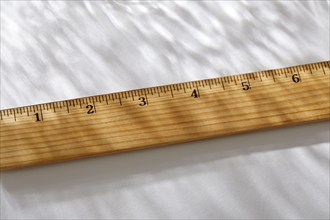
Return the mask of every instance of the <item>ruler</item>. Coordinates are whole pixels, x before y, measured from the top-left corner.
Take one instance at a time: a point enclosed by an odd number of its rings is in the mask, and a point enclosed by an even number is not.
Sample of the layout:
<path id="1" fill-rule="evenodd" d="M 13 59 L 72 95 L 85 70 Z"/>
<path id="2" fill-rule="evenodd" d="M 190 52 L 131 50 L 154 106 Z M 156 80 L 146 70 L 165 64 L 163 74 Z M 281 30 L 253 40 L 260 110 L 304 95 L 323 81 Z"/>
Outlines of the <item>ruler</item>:
<path id="1" fill-rule="evenodd" d="M 2 110 L 0 112 L 1 121 L 0 148 L 0 169 L 4 170 L 44 164 L 153 147 L 198 140 L 239 133 L 299 124 L 330 119 L 330 88 L 329 83 L 330 61 L 317 63 L 231 76 L 128 91 L 62 101 Z"/>

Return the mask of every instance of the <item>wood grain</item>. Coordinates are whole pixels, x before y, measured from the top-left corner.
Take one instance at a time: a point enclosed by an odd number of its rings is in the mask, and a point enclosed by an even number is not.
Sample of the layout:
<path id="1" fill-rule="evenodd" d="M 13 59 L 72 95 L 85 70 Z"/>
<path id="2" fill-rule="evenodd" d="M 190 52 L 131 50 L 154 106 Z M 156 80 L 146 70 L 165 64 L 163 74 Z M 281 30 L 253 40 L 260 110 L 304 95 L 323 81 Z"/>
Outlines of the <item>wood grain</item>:
<path id="1" fill-rule="evenodd" d="M 330 88 L 329 83 L 330 61 L 324 62 L 226 77 L 130 91 L 44 104 L 4 110 L 0 111 L 1 120 L 0 131 L 0 170 L 18 168 L 107 154 L 191 141 L 239 133 L 324 120 L 329 120 L 330 102 Z"/>

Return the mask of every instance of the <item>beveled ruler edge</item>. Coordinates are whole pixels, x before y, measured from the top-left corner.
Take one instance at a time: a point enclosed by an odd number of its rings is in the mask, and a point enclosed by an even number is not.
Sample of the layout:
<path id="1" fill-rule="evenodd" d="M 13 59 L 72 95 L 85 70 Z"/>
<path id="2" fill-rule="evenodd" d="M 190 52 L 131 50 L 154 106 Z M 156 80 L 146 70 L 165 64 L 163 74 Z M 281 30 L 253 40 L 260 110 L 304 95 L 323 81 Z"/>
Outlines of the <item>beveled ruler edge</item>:
<path id="1" fill-rule="evenodd" d="M 5 109 L 0 111 L 1 119 L 1 133 L 5 132 L 10 133 L 10 129 L 8 130 L 2 128 L 7 126 L 3 124 L 3 117 L 8 116 L 7 121 L 9 117 L 15 117 L 15 120 L 20 119 L 18 115 L 19 110 L 26 109 L 26 112 L 38 112 L 32 118 L 36 117 L 38 126 L 43 123 L 48 121 L 47 120 L 43 121 L 43 117 L 42 108 L 46 111 L 51 110 L 50 106 L 53 104 L 55 112 L 56 106 L 55 108 L 55 103 L 58 104 L 58 103 L 62 104 L 61 109 L 67 108 L 67 114 L 74 114 L 70 108 L 75 105 L 74 101 L 81 100 L 86 100 L 86 104 L 93 103 L 92 107 L 88 108 L 88 112 L 93 112 L 92 116 L 97 114 L 96 110 L 98 109 L 94 102 L 100 101 L 101 102 L 101 98 L 107 96 L 112 96 L 114 100 L 119 101 L 120 106 L 127 104 L 123 99 L 128 96 L 132 96 L 134 102 L 141 106 L 141 109 L 146 108 L 150 108 L 149 101 L 151 98 L 146 96 L 151 96 L 156 94 L 151 95 L 152 91 L 161 90 L 164 94 L 164 98 L 166 95 L 166 99 L 161 100 L 157 105 L 160 105 L 160 109 L 155 108 L 149 111 L 161 111 L 165 114 L 171 113 L 174 118 L 175 116 L 175 112 L 173 113 L 164 107 L 162 102 L 170 100 L 169 99 L 170 92 L 173 99 L 174 98 L 174 94 L 176 87 L 181 86 L 187 85 L 186 90 L 190 86 L 190 90 L 188 93 L 190 100 L 185 97 L 181 100 L 188 101 L 190 105 L 191 103 L 196 104 L 191 100 L 196 100 L 200 99 L 201 101 L 200 94 L 201 95 L 199 90 L 203 90 L 202 87 L 205 88 L 205 84 L 209 83 L 210 89 L 211 87 L 211 82 L 215 82 L 212 86 L 216 84 L 218 80 L 219 85 L 218 86 L 219 88 L 223 87 L 224 92 L 226 90 L 224 85 L 227 85 L 224 81 L 228 81 L 228 85 L 230 87 L 229 84 L 237 81 L 241 82 L 243 90 L 246 88 L 247 91 L 240 91 L 240 93 L 236 92 L 237 94 L 233 97 L 238 97 L 243 96 L 239 93 L 246 94 L 250 90 L 254 91 L 253 83 L 250 84 L 249 79 L 252 81 L 252 74 L 254 78 L 256 76 L 253 74 L 259 75 L 263 74 L 268 78 L 273 77 L 274 83 L 272 84 L 276 84 L 276 80 L 274 74 L 281 72 L 284 74 L 289 74 L 289 81 L 292 77 L 293 83 L 297 84 L 304 81 L 304 77 L 301 78 L 300 75 L 294 76 L 298 71 L 299 75 L 299 70 L 305 73 L 308 69 L 304 67 L 309 67 L 309 70 L 312 74 L 313 69 L 320 71 L 320 69 L 323 69 L 325 79 L 328 81 L 327 85 L 328 92 L 329 94 L 329 74 L 330 66 L 329 68 L 330 63 L 329 61 L 320 62 L 290 67 L 287 67 L 279 69 L 262 71 L 255 72 L 237 75 L 233 76 L 229 76 L 212 79 L 200 80 L 197 81 L 180 83 L 176 84 L 166 85 L 141 89 L 127 91 L 107 94 L 100 95 L 81 98 L 75 99 L 66 100 L 57 102 L 53 102 L 21 107 L 9 109 Z M 0 169 L 3 170 L 8 169 L 19 168 L 28 166 L 32 166 L 50 163 L 60 162 L 63 161 L 76 159 L 106 154 L 124 152 L 134 150 L 166 145 L 186 142 L 211 138 L 230 135 L 234 134 L 243 133 L 261 130 L 282 127 L 287 126 L 296 125 L 318 121 L 329 120 L 329 116 L 330 112 L 329 108 L 329 97 L 328 100 L 328 105 L 326 110 L 321 112 L 325 113 L 327 110 L 328 114 L 323 114 L 322 117 L 316 117 L 317 115 L 307 120 L 302 120 L 296 122 L 292 121 L 286 124 L 278 124 L 274 123 L 267 127 L 254 127 L 247 130 L 243 130 L 227 131 L 227 133 L 216 134 L 201 135 L 196 138 L 191 136 L 189 139 L 187 138 L 184 140 L 175 139 L 173 142 L 169 142 L 162 137 L 161 137 L 163 141 L 155 144 L 147 144 L 144 146 L 141 145 L 130 148 L 123 148 L 103 150 L 91 152 L 87 155 L 78 155 L 78 157 L 70 156 L 68 157 L 64 156 L 58 157 L 62 154 L 55 155 L 55 159 L 51 160 L 51 156 L 47 155 L 47 160 L 40 160 L 37 162 L 27 163 L 27 164 L 21 161 L 22 163 L 17 162 L 13 165 L 6 166 L 6 164 L 11 164 L 2 161 L 6 159 L 5 155 L 3 158 L 4 153 L 10 155 L 15 151 L 10 151 L 8 147 L 3 147 L 2 143 L 6 143 L 6 140 L 2 142 L 2 138 L 8 138 L 8 136 L 0 134 L 1 136 L 0 142 L 1 146 L 0 147 L 1 151 L 0 160 Z M 41 152 L 45 150 L 45 147 L 37 149 L 29 148 L 25 149 L 23 146 L 21 151 L 32 152 L 34 151 L 40 153 L 40 155 L 47 154 L 47 152 Z M 133 110 L 136 108 L 135 103 L 133 107 L 130 103 L 126 109 L 132 110 L 135 113 L 144 115 L 143 111 L 137 110 Z M 190 108 L 188 105 L 184 106 L 193 112 L 195 117 L 197 110 L 194 108 Z M 151 118 L 150 122 L 154 123 L 155 119 L 152 115 L 148 114 L 146 118 Z M 32 130 L 36 128 L 36 124 L 30 121 L 25 124 L 31 124 Z M 126 118 L 120 112 L 117 105 L 116 109 L 118 116 Z M 7 139 L 7 143 L 11 144 L 13 149 L 18 146 L 12 145 L 13 140 Z M 213 111 L 209 112 L 206 105 L 202 110 L 208 114 Z M 202 92 L 202 98 L 205 94 L 209 98 L 211 95 L 216 93 L 209 93 L 203 94 Z M 14 131 L 9 135 L 15 136 L 19 136 Z M 88 121 L 101 120 L 106 120 L 101 117 L 93 120 Z M 141 100 L 134 100 L 134 96 L 142 98 Z M 36 141 L 32 141 L 30 145 L 34 143 L 40 143 Z M 172 102 L 177 108 L 177 103 Z M 77 112 L 78 117 L 88 116 L 84 115 L 79 116 Z M 196 125 L 202 126 L 204 125 L 201 123 Z M 48 138 L 54 138 L 51 134 Z M 189 124 L 188 120 L 184 121 L 184 122 Z M 324 68 L 328 68 L 328 71 L 325 71 Z M 261 83 L 263 79 L 260 75 Z M 216 101 L 214 106 L 218 106 Z M 284 70 L 289 72 L 283 73 L 283 72 Z M 161 97 L 158 91 L 159 99 Z M 251 98 L 251 95 L 245 97 Z M 91 126 L 88 123 L 84 125 Z M 37 136 L 39 139 L 43 136 Z M 226 110 L 231 109 L 229 106 Z M 104 129 L 103 127 L 99 126 L 99 128 Z M 82 124 L 86 122 L 80 121 Z M 115 129 L 111 128 L 111 132 Z M 104 111 L 101 107 L 101 112 Z M 61 115 L 64 115 L 62 110 Z M 224 100 L 222 98 L 217 100 Z M 94 105 L 96 108 L 92 109 Z M 110 115 L 112 113 L 105 113 Z M 125 126 L 128 128 L 130 127 L 127 125 Z M 236 84 L 235 86 L 241 86 Z M 276 86 L 273 86 L 275 90 Z M 302 91 L 308 91 L 307 89 Z M 202 104 L 199 101 L 198 104 Z M 184 107 L 178 107 L 183 109 Z M 240 111 L 237 108 L 236 111 Z M 202 119 L 205 116 L 201 116 Z M 181 120 L 179 117 L 177 120 Z M 173 124 L 172 126 L 178 126 Z M 107 129 L 109 132 L 109 126 Z M 87 148 L 82 150 L 88 150 Z M 259 92 L 262 93 L 261 89 Z M 166 125 L 165 121 L 163 124 Z M 315 92 L 314 90 L 310 92 Z M 259 100 L 258 98 L 254 100 Z M 56 122 L 57 119 L 53 121 Z M 249 121 L 251 119 L 246 119 Z M 56 123 L 52 125 L 53 127 Z M 197 126 L 197 131 L 199 127 Z M 291 75 L 288 73 L 291 72 Z M 279 91 L 283 91 L 283 89 Z M 190 92 L 192 92 L 190 96 Z M 102 100 L 104 102 L 106 100 Z M 91 111 L 95 110 L 95 112 Z M 53 131 L 49 131 L 50 133 Z M 33 131 L 31 134 L 33 135 Z M 97 131 L 95 134 L 97 135 Z M 103 142 L 100 144 L 104 144 Z M 69 148 L 66 149 L 70 150 Z M 309 84 L 312 85 L 312 83 Z M 75 103 L 78 104 L 78 102 Z M 140 105 L 143 104 L 143 106 Z M 57 109 L 60 110 L 60 108 Z M 227 123 L 227 121 L 224 122 Z M 120 124 L 117 125 L 120 126 Z M 210 114 L 211 115 L 214 113 Z M 219 119 L 214 119 L 217 120 Z M 44 144 L 46 143 L 41 143 Z M 19 153 L 18 154 L 20 157 Z M 24 154 L 23 157 L 24 159 Z M 82 106 L 81 107 L 82 110 Z"/>
<path id="2" fill-rule="evenodd" d="M 48 102 L 43 102 L 35 104 L 21 106 L 2 109 L 0 107 L 0 116 L 2 116 L 1 114 L 6 111 L 16 109 L 28 107 L 45 105 L 49 104 L 58 103 L 63 103 L 77 100 L 82 99 L 87 99 L 95 97 L 100 97 L 108 95 L 117 95 L 122 94 L 122 98 L 124 93 L 128 93 L 141 92 L 145 92 L 145 90 L 149 90 L 153 89 L 170 87 L 191 83 L 201 83 L 207 81 L 217 80 L 223 78 L 229 78 L 233 77 L 246 76 L 252 74 L 264 73 L 266 74 L 270 73 L 270 74 L 274 71 L 279 71 L 287 69 L 296 68 L 302 68 L 310 65 L 311 66 L 316 69 L 318 68 L 322 68 L 322 64 L 330 66 L 330 60 L 324 60 L 326 61 L 322 61 L 311 63 L 303 64 L 292 66 L 288 66 L 274 69 L 270 69 L 258 71 L 251 72 L 239 73 L 233 75 L 216 77 L 217 78 L 209 78 L 191 81 L 186 81 L 179 83 L 168 84 L 156 86 L 147 87 L 138 89 L 134 89 L 123 91 L 114 92 L 94 95 L 67 99 L 65 100 L 60 100 Z"/>

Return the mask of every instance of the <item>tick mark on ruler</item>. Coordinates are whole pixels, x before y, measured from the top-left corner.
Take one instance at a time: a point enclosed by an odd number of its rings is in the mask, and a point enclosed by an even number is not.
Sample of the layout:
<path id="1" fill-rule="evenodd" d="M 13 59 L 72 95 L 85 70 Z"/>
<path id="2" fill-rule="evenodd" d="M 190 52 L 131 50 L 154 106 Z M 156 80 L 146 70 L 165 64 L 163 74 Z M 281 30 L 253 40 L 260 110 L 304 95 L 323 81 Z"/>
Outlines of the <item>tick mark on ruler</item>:
<path id="1" fill-rule="evenodd" d="M 122 105 L 122 101 L 120 97 L 120 94 L 118 94 L 118 97 L 120 105 Z"/>
<path id="2" fill-rule="evenodd" d="M 170 85 L 170 89 L 172 98 L 174 98 L 172 87 Z"/>
<path id="3" fill-rule="evenodd" d="M 301 83 L 302 81 L 302 79 L 298 70 L 297 71 L 298 75 L 300 80 Z"/>
<path id="4" fill-rule="evenodd" d="M 224 83 L 221 77 L 221 82 L 223 89 L 224 91 L 225 89 Z"/>
<path id="5" fill-rule="evenodd" d="M 198 97 L 200 97 L 200 92 L 197 84 L 196 83 L 197 94 L 198 92 Z"/>
<path id="6" fill-rule="evenodd" d="M 105 95 L 106 104 L 109 105 L 108 100 L 108 95 Z"/>
<path id="7" fill-rule="evenodd" d="M 324 75 L 326 75 L 323 65 L 322 66 L 321 64 Z"/>
<path id="8" fill-rule="evenodd" d="M 13 111 L 14 119 L 16 122 L 16 116 L 15 109 Z"/>
<path id="9" fill-rule="evenodd" d="M 68 101 L 66 101 L 67 112 L 70 113 L 69 108 Z"/>
<path id="10" fill-rule="evenodd" d="M 95 114 L 96 112 L 96 107 L 95 103 L 94 98 L 92 98 L 94 108 Z"/>
<path id="11" fill-rule="evenodd" d="M 148 104 L 149 106 L 147 94 L 145 90 L 144 91 L 146 99 L 147 106 Z"/>
<path id="12" fill-rule="evenodd" d="M 275 77 L 273 71 L 269 72 L 271 73 L 274 83 L 275 81 Z"/>

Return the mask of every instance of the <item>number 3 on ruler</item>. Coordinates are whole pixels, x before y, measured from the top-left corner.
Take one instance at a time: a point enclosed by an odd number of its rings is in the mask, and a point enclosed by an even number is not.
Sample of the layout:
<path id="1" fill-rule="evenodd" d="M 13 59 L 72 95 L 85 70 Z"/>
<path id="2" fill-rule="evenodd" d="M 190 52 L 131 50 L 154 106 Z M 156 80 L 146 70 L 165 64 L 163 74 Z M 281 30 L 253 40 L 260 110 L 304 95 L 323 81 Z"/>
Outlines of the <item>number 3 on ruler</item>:
<path id="1" fill-rule="evenodd" d="M 145 106 L 147 104 L 146 99 L 145 97 L 139 97 L 139 100 L 141 100 L 141 103 L 138 105 L 142 106 Z"/>

